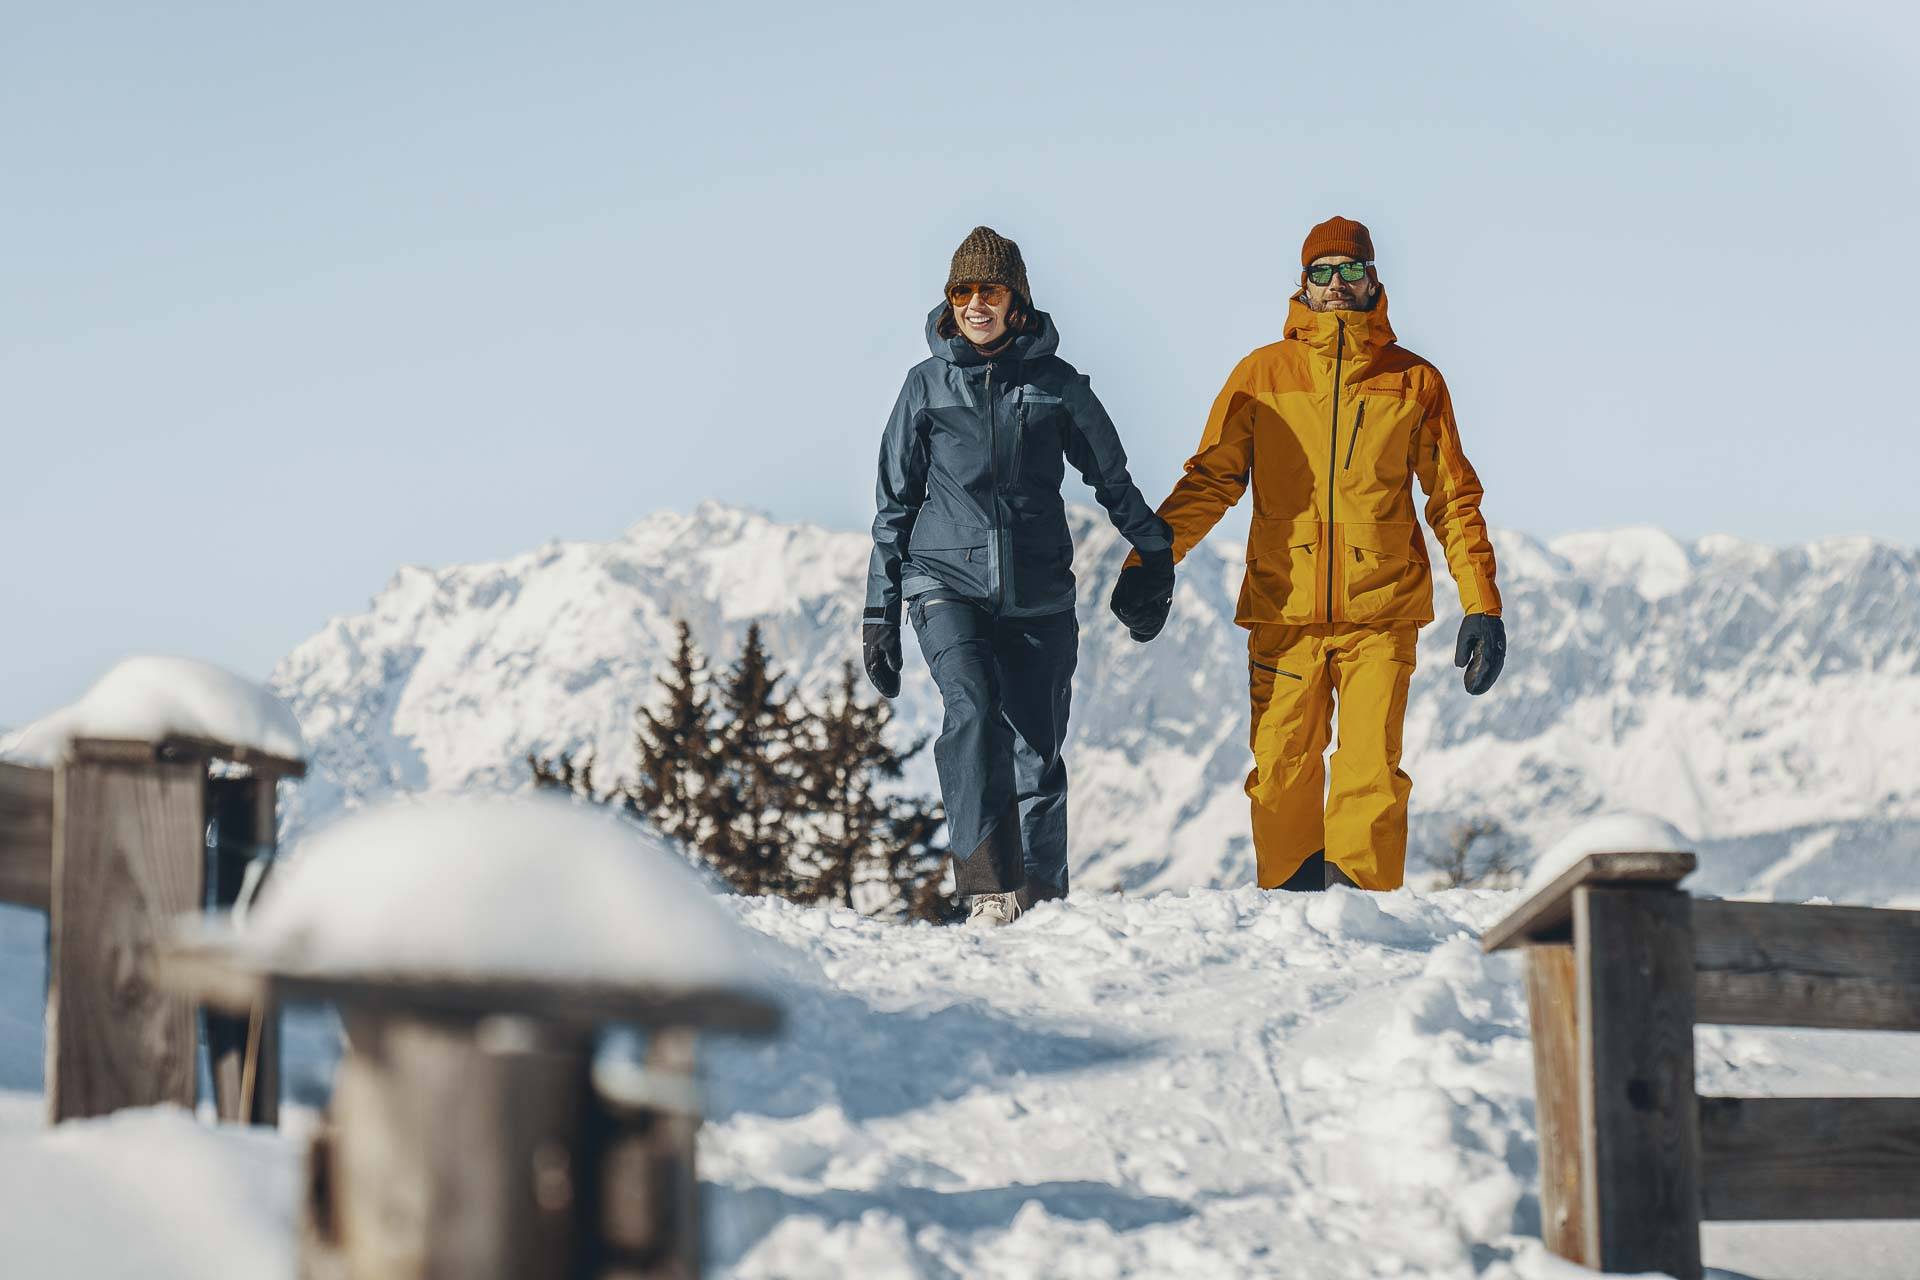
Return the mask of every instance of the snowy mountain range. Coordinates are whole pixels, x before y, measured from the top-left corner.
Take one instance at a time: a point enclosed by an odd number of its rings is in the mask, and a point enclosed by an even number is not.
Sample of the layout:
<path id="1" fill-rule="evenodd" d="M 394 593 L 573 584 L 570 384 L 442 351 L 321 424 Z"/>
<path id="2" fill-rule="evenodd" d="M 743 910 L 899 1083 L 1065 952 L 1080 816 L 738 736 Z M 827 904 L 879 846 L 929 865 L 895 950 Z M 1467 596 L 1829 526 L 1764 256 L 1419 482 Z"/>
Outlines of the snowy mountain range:
<path id="1" fill-rule="evenodd" d="M 1657 814 L 1695 838 L 1704 858 L 1698 891 L 1883 903 L 1920 897 L 1920 552 L 1860 537 L 1776 549 L 1713 536 L 1690 545 L 1646 528 L 1537 540 L 1509 531 L 1494 534 L 1512 649 L 1505 677 L 1488 697 L 1468 698 L 1451 663 L 1457 605 L 1441 572 L 1439 621 L 1424 634 L 1406 731 L 1406 767 L 1415 779 L 1415 863 L 1465 817 L 1491 817 L 1537 848 L 1583 816 L 1620 807 Z M 527 752 L 592 751 L 602 784 L 626 775 L 632 763 L 631 722 L 684 617 L 715 664 L 730 660 L 753 619 L 804 695 L 819 695 L 855 656 L 869 539 L 708 503 L 691 514 L 658 513 L 611 542 L 557 542 L 501 563 L 401 570 L 359 615 L 336 619 L 282 661 L 271 682 L 297 713 L 316 765 L 292 806 L 296 824 L 389 790 L 523 787 Z M 1245 633 L 1232 624 L 1242 553 L 1223 539 L 1209 540 L 1183 563 L 1172 621 L 1152 645 L 1133 645 L 1103 605 L 1123 549 L 1099 512 L 1074 510 L 1082 642 L 1070 752 L 1075 884 L 1133 890 L 1249 884 L 1253 873 L 1241 780 L 1247 767 Z M 900 710 L 903 735 L 932 733 L 940 710 L 923 665 L 911 652 Z M 913 784 L 934 787 L 926 756 Z"/>

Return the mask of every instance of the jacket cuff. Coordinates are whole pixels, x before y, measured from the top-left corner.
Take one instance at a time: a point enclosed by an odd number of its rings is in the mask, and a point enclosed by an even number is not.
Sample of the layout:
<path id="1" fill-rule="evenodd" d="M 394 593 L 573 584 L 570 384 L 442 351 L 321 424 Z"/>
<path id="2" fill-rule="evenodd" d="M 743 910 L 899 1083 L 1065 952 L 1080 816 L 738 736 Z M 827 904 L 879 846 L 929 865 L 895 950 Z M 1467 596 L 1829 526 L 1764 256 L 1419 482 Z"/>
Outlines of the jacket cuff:
<path id="1" fill-rule="evenodd" d="M 886 606 L 868 606 L 863 614 L 863 625 L 882 623 L 896 627 L 900 625 L 900 606 L 897 600 Z"/>
<path id="2" fill-rule="evenodd" d="M 1171 528 L 1164 520 L 1159 520 L 1157 529 L 1130 539 L 1132 545 L 1136 551 L 1146 553 L 1172 550 L 1174 540 Z"/>

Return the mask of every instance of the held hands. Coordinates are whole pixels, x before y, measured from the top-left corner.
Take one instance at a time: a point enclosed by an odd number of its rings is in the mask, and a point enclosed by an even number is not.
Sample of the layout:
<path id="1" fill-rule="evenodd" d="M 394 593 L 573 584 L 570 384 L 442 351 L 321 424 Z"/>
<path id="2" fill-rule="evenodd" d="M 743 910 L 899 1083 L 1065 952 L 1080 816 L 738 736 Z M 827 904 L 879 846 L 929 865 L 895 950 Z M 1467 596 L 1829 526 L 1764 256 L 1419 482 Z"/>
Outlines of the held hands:
<path id="1" fill-rule="evenodd" d="M 871 682 L 878 692 L 889 700 L 899 695 L 902 660 L 900 629 L 898 623 L 866 622 L 863 626 L 863 664 Z"/>
<path id="2" fill-rule="evenodd" d="M 1141 563 L 1127 566 L 1122 569 L 1111 597 L 1110 609 L 1128 629 L 1133 640 L 1142 643 L 1152 640 L 1162 629 L 1169 614 L 1175 578 L 1172 549 L 1139 552 Z"/>
<path id="3" fill-rule="evenodd" d="M 1463 618 L 1456 642 L 1455 666 L 1465 668 L 1463 682 L 1468 693 L 1476 696 L 1484 693 L 1493 686 L 1503 668 L 1507 647 L 1504 625 L 1500 617 L 1483 614 L 1470 614 Z"/>

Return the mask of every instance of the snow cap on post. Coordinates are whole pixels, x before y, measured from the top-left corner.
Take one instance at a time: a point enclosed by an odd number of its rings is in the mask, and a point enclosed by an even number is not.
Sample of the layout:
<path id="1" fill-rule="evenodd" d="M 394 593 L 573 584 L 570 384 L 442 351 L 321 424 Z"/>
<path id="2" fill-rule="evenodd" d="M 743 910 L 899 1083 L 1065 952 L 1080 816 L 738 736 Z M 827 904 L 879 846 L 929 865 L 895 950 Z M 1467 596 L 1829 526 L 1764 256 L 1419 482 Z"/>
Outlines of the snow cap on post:
<path id="1" fill-rule="evenodd" d="M 189 738 L 293 761 L 303 759 L 306 749 L 298 723 L 286 705 L 266 688 L 210 663 L 177 657 L 137 656 L 120 661 L 95 682 L 78 701 L 0 739 L 0 757 L 47 766 L 67 757 L 75 739 L 106 739 L 160 743 L 171 738 Z"/>
<path id="2" fill-rule="evenodd" d="M 232 944 L 232 956 L 265 975 L 328 986 L 374 984 L 478 999 L 487 983 L 521 992 L 590 989 L 596 1011 L 611 1003 L 728 993 L 758 997 L 764 972 L 749 950 L 744 931 L 721 910 L 684 860 L 633 825 L 603 810 L 542 796 L 449 796 L 396 801 L 339 819 L 299 842 Z"/>

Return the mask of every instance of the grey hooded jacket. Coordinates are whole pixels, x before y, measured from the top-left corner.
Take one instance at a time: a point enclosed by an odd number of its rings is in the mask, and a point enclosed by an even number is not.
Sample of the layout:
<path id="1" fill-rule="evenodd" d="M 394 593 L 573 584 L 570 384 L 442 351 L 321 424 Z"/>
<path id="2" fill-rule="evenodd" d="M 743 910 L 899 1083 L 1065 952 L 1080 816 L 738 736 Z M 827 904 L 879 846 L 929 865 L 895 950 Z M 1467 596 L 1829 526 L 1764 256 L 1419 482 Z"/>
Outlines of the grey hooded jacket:
<path id="1" fill-rule="evenodd" d="M 930 312 L 925 330 L 932 356 L 910 369 L 886 427 L 881 447 L 865 620 L 898 623 L 902 599 L 945 588 L 1003 617 L 1040 616 L 1075 606 L 1071 537 L 1060 491 L 1069 461 L 1089 484 L 1117 529 L 1138 550 L 1170 549 L 1171 529 L 1149 506 L 1128 473 L 1126 455 L 1113 424 L 1083 375 L 1055 354 L 1059 333 L 1048 315 L 1035 311 L 1039 331 L 1021 336 L 991 361 L 961 337 L 941 338 L 937 329 L 944 303 Z"/>

